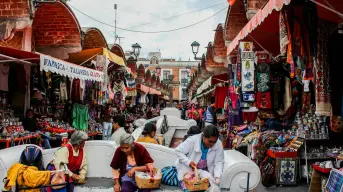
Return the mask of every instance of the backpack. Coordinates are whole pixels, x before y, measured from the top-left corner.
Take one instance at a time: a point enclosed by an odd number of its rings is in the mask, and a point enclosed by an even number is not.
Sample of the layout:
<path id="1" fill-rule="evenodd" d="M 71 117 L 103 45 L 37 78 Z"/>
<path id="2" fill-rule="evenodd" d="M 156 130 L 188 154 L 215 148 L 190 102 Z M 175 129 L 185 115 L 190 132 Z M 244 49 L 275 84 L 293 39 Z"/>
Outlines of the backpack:
<path id="1" fill-rule="evenodd" d="M 205 120 L 206 122 L 207 116 L 206 118 L 207 114 L 206 116 L 207 111 L 206 109 L 203 113 L 202 117 L 204 122 Z"/>
<path id="2" fill-rule="evenodd" d="M 27 146 L 23 151 L 20 157 L 19 162 L 24 165 L 30 166 L 34 166 L 37 167 L 38 170 L 44 170 L 43 157 L 41 149 L 35 146 Z"/>
<path id="3" fill-rule="evenodd" d="M 171 186 L 180 186 L 180 183 L 179 183 L 177 170 L 175 166 L 169 166 L 165 167 L 161 170 L 162 174 L 162 181 L 161 179 L 162 184 L 165 184 Z"/>

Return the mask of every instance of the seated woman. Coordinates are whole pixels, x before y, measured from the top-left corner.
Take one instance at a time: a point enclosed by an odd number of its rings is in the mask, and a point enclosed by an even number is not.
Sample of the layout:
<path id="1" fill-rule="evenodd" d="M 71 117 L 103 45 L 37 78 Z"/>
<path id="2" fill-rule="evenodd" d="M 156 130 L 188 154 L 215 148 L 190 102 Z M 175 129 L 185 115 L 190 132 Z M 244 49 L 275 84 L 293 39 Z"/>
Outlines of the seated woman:
<path id="1" fill-rule="evenodd" d="M 176 148 L 176 152 L 178 159 L 176 162 L 176 166 L 181 186 L 184 191 L 188 191 L 187 190 L 183 182 L 183 177 L 185 173 L 187 173 L 196 167 L 198 169 L 201 178 L 208 177 L 211 185 L 219 185 L 224 165 L 224 152 L 223 148 L 222 143 L 219 139 L 219 132 L 216 126 L 212 125 L 208 125 L 204 128 L 203 133 L 195 135 L 187 139 L 183 142 Z"/>
<path id="2" fill-rule="evenodd" d="M 138 138 L 137 142 L 144 142 L 149 143 L 158 144 L 157 140 L 155 139 L 156 133 L 156 126 L 155 124 L 150 122 L 150 123 L 145 124 L 145 125 L 144 129 L 142 133 L 143 137 Z"/>
<path id="3" fill-rule="evenodd" d="M 70 182 L 78 183 L 85 183 L 85 179 L 88 167 L 87 166 L 87 160 L 86 155 L 84 151 L 85 142 L 88 138 L 88 135 L 83 131 L 75 131 L 71 136 L 70 143 L 68 143 L 66 147 L 63 147 L 58 150 L 54 156 L 53 162 L 48 167 L 49 170 L 64 170 L 64 164 L 68 165 L 69 172 Z M 70 192 L 74 191 L 74 186 L 72 183 L 67 186 L 67 191 Z M 65 191 L 65 189 L 60 190 L 51 190 L 54 191 Z"/>
<path id="4" fill-rule="evenodd" d="M 194 135 L 200 134 L 201 132 L 200 128 L 198 126 L 194 125 L 192 126 L 191 126 L 187 132 L 187 135 L 185 135 L 183 141 L 184 141 L 189 137 L 193 136 Z"/>
<path id="5" fill-rule="evenodd" d="M 125 191 L 129 192 L 132 191 L 136 191 L 138 188 L 135 182 L 134 172 L 139 171 L 143 172 L 148 171 L 153 168 L 153 160 L 148 152 L 145 147 L 140 144 L 134 142 L 134 138 L 132 135 L 125 133 L 127 134 L 122 135 L 120 139 L 120 147 L 116 149 L 114 156 L 110 165 L 112 168 L 113 176 L 115 180 L 114 191 L 116 192 Z M 147 191 L 151 191 L 149 190 L 137 190 L 142 192 Z"/>

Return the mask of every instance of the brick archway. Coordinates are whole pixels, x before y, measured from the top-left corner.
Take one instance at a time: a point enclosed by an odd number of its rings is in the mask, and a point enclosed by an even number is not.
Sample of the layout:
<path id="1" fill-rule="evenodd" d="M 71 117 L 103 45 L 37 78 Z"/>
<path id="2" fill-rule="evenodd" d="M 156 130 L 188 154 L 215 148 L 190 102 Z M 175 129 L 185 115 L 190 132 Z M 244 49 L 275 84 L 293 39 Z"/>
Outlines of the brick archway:
<path id="1" fill-rule="evenodd" d="M 246 16 L 246 11 L 244 3 L 240 0 L 237 0 L 234 4 L 234 5 L 229 8 L 226 19 L 225 24 L 225 37 L 226 41 L 231 42 L 245 25 L 248 21 L 247 17 Z"/>
<path id="2" fill-rule="evenodd" d="M 122 47 L 118 44 L 114 44 L 111 49 L 111 52 L 117 55 L 118 56 L 123 58 L 125 63 L 127 62 L 124 51 L 123 51 Z M 136 60 L 132 57 L 129 58 L 132 58 L 128 60 Z"/>
<path id="3" fill-rule="evenodd" d="M 62 59 L 68 58 L 68 53 L 78 52 L 81 51 L 81 29 L 78 21 L 76 17 L 68 5 L 60 1 L 55 2 L 57 3 L 50 4 L 46 4 L 36 10 L 35 15 L 32 26 L 33 38 L 33 46 L 34 50 L 43 53 Z"/>
<path id="4" fill-rule="evenodd" d="M 136 81 L 139 83 L 143 83 L 145 79 L 145 68 L 143 64 L 140 64 L 137 70 L 137 76 Z"/>
<path id="5" fill-rule="evenodd" d="M 107 42 L 104 36 L 100 30 L 96 28 L 82 28 L 82 48 L 83 50 L 97 48 L 104 47 L 102 48 L 107 48 L 108 46 Z"/>
<path id="6" fill-rule="evenodd" d="M 225 62 L 227 53 L 227 48 L 225 44 L 224 28 L 222 24 L 219 24 L 217 27 L 215 34 L 214 41 L 214 61 L 221 63 Z"/>

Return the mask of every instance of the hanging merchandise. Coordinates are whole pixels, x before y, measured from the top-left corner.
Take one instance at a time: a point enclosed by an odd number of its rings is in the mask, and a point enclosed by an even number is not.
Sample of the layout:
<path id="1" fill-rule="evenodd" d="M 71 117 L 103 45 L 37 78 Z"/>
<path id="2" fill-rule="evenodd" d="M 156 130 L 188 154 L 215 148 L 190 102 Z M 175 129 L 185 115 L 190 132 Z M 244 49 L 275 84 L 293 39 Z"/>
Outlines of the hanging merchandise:
<path id="1" fill-rule="evenodd" d="M 127 96 L 136 96 L 137 94 L 136 83 L 135 79 L 131 78 L 127 79 L 126 80 L 128 88 L 128 92 Z"/>
<path id="2" fill-rule="evenodd" d="M 242 91 L 245 92 L 253 92 L 255 88 L 255 83 L 254 85 L 255 80 L 255 76 L 254 78 L 255 73 L 254 71 L 255 69 L 254 64 L 254 60 L 253 43 L 251 42 L 240 42 L 240 46 L 239 47 L 241 55 L 241 60 L 242 68 L 241 66 L 242 72 Z"/>
<path id="3" fill-rule="evenodd" d="M 271 97 L 270 92 L 257 92 L 256 98 L 257 104 L 257 108 L 264 109 L 271 109 L 272 106 L 271 101 Z"/>
<path id="4" fill-rule="evenodd" d="M 73 115 L 73 122 L 72 124 L 75 129 L 85 131 L 87 128 L 88 130 L 88 122 L 89 118 L 88 107 L 80 104 L 75 103 L 73 106 L 72 117 Z"/>
<path id="5" fill-rule="evenodd" d="M 80 80 L 78 79 L 74 79 L 73 81 L 72 79 L 72 84 L 71 97 L 72 101 L 76 102 L 80 101 L 81 95 Z"/>
<path id="6" fill-rule="evenodd" d="M 8 91 L 8 82 L 9 72 L 10 68 L 8 64 L 0 64 L 0 90 L 3 91 Z"/>
<path id="7" fill-rule="evenodd" d="M 257 66 L 257 88 L 258 92 L 265 92 L 269 90 L 270 88 L 270 65 L 265 63 L 258 63 Z"/>
<path id="8" fill-rule="evenodd" d="M 104 75 L 104 80 L 101 84 L 101 89 L 102 91 L 106 91 L 108 83 L 109 83 L 108 70 L 108 66 L 110 61 L 108 59 L 107 60 L 105 55 L 97 55 L 96 60 L 96 66 L 97 70 L 102 71 Z"/>
<path id="9" fill-rule="evenodd" d="M 228 95 L 228 87 L 216 87 L 215 90 L 215 106 L 217 109 L 222 108 L 224 108 L 224 103 L 225 99 Z"/>
<path id="10" fill-rule="evenodd" d="M 330 23 L 329 21 L 319 20 L 318 35 L 318 51 L 317 56 L 315 60 L 316 82 L 316 113 L 322 115 L 326 116 L 330 116 L 331 112 L 330 92 L 329 77 L 329 70 L 327 70 L 329 66 L 327 54 L 328 50 L 328 41 L 330 34 L 332 30 L 335 26 Z"/>

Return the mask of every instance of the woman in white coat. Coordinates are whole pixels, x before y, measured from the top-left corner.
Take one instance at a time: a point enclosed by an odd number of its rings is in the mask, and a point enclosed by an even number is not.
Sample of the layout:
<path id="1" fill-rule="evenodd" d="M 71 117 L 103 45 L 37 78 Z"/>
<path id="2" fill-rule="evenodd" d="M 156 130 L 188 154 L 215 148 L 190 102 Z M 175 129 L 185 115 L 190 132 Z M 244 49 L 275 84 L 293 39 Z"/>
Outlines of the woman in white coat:
<path id="1" fill-rule="evenodd" d="M 203 133 L 192 136 L 188 138 L 177 147 L 176 151 L 178 158 L 176 163 L 176 167 L 178 172 L 178 177 L 180 181 L 182 189 L 187 192 L 183 182 L 183 178 L 184 174 L 190 171 L 196 167 L 197 168 L 201 178 L 207 177 L 209 180 L 211 185 L 219 185 L 221 176 L 223 171 L 224 161 L 224 153 L 222 143 L 219 139 L 219 132 L 216 126 L 212 125 L 208 125 L 204 128 Z"/>

